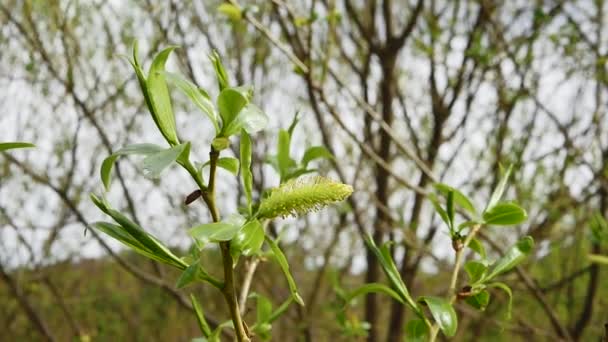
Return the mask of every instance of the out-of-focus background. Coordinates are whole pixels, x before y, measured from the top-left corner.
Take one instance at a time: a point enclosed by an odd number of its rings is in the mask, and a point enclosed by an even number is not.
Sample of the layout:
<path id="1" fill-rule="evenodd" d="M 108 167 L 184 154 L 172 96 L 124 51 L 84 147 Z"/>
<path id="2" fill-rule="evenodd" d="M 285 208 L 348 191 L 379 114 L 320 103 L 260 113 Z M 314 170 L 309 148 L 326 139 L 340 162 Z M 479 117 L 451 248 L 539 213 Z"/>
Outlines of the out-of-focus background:
<path id="1" fill-rule="evenodd" d="M 513 288 L 513 318 L 505 318 L 508 297 L 498 290 L 483 314 L 458 303 L 459 329 L 455 341 L 488 340 L 557 340 L 598 341 L 608 320 L 608 267 L 590 263 L 586 255 L 608 253 L 606 237 L 590 228 L 593 214 L 608 214 L 608 72 L 608 8 L 603 0 L 548 1 L 436 0 L 327 0 L 242 2 L 241 18 L 216 1 L 0 0 L 0 141 L 30 141 L 38 148 L 0 154 L 0 340 L 5 341 L 187 341 L 200 335 L 187 294 L 196 293 L 213 323 L 229 317 L 216 290 L 201 285 L 176 290 L 177 272 L 125 251 L 117 242 L 85 232 L 87 225 L 104 218 L 89 200 L 89 193 L 103 191 L 98 171 L 103 158 L 129 143 L 148 142 L 166 145 L 148 113 L 132 69 L 125 58 L 137 37 L 146 69 L 152 56 L 168 45 L 179 46 L 166 68 L 182 74 L 215 96 L 218 90 L 208 54 L 217 49 L 233 83 L 254 86 L 254 101 L 271 117 L 268 131 L 255 135 L 254 176 L 258 190 L 279 184 L 277 175 L 264 158 L 276 153 L 277 129 L 287 127 L 297 111 L 302 118 L 294 133 L 293 154 L 300 156 L 305 146 L 326 145 L 336 156 L 335 161 L 314 162 L 320 173 L 353 185 L 355 192 L 347 206 L 336 206 L 301 219 L 283 220 L 272 226 L 272 234 L 283 234 L 281 241 L 307 306 L 293 306 L 273 327 L 273 341 L 402 340 L 404 324 L 413 313 L 381 296 L 367 296 L 346 312 L 349 322 L 370 322 L 366 337 L 349 335 L 337 318 L 335 287 L 353 288 L 365 282 L 384 281 L 376 259 L 364 246 L 362 235 L 368 231 L 379 241 L 394 239 L 393 254 L 411 293 L 444 295 L 454 257 L 448 233 L 426 197 L 436 180 L 455 186 L 483 207 L 498 181 L 502 164 L 515 166 L 507 198 L 516 199 L 528 211 L 529 221 L 515 228 L 484 228 L 481 237 L 492 259 L 499 257 L 506 247 L 525 234 L 536 239 L 535 253 L 517 270 L 501 278 Z M 183 200 L 196 186 L 181 169 L 171 168 L 158 179 L 145 178 L 136 157 L 119 159 L 108 200 L 176 250 L 184 251 L 191 245 L 186 229 L 210 219 L 201 204 L 183 206 Z M 205 161 L 214 129 L 181 92 L 172 92 L 180 139 L 193 142 L 192 157 Z M 251 290 L 269 296 L 277 306 L 289 293 L 278 266 L 262 261 Z M 236 210 L 238 179 L 225 172 L 220 174 L 218 195 L 223 213 Z M 212 249 L 205 254 L 207 268 L 218 271 L 218 252 Z M 255 307 L 250 307 L 245 318 L 255 316 Z"/>

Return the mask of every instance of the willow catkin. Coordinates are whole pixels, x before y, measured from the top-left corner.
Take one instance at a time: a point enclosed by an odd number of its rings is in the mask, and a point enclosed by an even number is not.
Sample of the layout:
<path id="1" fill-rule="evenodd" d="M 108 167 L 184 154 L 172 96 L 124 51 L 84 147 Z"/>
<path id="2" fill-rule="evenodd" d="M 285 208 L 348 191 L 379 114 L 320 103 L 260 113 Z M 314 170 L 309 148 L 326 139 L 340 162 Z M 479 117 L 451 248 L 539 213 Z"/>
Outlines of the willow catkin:
<path id="1" fill-rule="evenodd" d="M 259 208 L 258 217 L 270 219 L 278 217 L 297 216 L 305 214 L 309 212 L 318 210 L 332 203 L 343 201 L 352 194 L 353 188 L 349 185 L 343 184 L 321 176 L 315 176 L 313 177 L 303 177 L 289 181 L 272 190 L 269 196 L 263 200 Z"/>

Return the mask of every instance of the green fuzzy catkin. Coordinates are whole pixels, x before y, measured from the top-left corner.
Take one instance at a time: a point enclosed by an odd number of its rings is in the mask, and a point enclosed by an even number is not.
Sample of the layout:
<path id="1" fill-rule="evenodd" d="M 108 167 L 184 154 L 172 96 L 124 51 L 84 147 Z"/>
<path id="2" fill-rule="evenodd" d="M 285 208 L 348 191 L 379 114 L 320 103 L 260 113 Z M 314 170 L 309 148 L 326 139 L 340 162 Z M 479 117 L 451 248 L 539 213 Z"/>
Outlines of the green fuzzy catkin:
<path id="1" fill-rule="evenodd" d="M 272 219 L 278 217 L 296 216 L 305 214 L 309 212 L 318 210 L 332 203 L 343 201 L 352 194 L 353 188 L 349 185 L 343 184 L 321 176 L 303 177 L 289 181 L 272 190 L 269 196 L 263 200 L 259 208 L 258 217 L 263 218 Z"/>

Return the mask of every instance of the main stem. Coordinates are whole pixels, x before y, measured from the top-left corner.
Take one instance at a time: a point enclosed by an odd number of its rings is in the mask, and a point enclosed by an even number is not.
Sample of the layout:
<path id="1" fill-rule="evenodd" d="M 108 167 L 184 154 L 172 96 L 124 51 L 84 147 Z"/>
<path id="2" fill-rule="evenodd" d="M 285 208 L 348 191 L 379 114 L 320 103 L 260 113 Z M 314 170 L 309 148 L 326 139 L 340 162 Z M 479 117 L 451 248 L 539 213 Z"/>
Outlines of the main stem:
<path id="1" fill-rule="evenodd" d="M 249 342 L 250 340 L 240 313 L 234 282 L 233 267 L 233 259 L 230 250 L 230 241 L 219 242 L 222 257 L 224 276 L 224 284 L 222 289 L 222 293 L 229 308 L 234 327 L 236 333 L 237 341 L 242 342 Z M 211 213 L 212 218 L 214 222 L 219 222 L 220 216 L 215 201 L 215 177 L 217 165 L 217 161 L 219 157 L 220 152 L 212 148 L 210 155 L 210 176 L 208 186 L 203 192 L 203 198 Z"/>
<path id="2" fill-rule="evenodd" d="M 454 267 L 452 273 L 448 296 L 450 296 L 450 303 L 452 304 L 456 301 L 457 297 L 456 290 L 457 282 L 462 262 L 463 254 L 464 249 L 466 248 L 478 232 L 481 227 L 481 224 L 476 224 L 471 230 L 467 236 L 461 248 L 456 249 L 455 262 Z M 439 327 L 436 322 L 431 326 L 429 342 L 434 342 L 436 339 L 439 331 Z"/>

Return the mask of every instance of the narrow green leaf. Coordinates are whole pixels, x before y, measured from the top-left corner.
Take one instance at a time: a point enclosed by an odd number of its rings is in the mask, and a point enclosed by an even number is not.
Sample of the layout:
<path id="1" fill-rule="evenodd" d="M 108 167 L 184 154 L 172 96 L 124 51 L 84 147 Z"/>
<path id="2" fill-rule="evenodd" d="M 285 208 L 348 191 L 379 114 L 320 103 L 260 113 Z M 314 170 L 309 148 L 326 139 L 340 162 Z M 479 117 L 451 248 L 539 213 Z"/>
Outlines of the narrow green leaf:
<path id="1" fill-rule="evenodd" d="M 248 134 L 253 134 L 265 128 L 268 123 L 268 118 L 264 112 L 258 107 L 250 103 L 243 108 L 239 112 L 236 117 L 232 120 L 224 130 L 223 135 L 230 136 L 239 133 L 243 128 Z"/>
<path id="2" fill-rule="evenodd" d="M 496 282 L 486 285 L 489 287 L 494 287 L 502 289 L 508 296 L 508 301 L 506 317 L 508 321 L 511 319 L 512 307 L 512 292 L 509 286 L 501 282 Z"/>
<path id="3" fill-rule="evenodd" d="M 447 226 L 450 227 L 451 225 L 448 213 L 444 210 L 438 200 L 434 194 L 429 194 L 428 199 L 430 200 L 434 207 L 435 211 L 436 211 Z"/>
<path id="4" fill-rule="evenodd" d="M 117 240 L 126 246 L 143 255 L 153 258 L 153 254 L 143 245 L 136 240 L 130 235 L 126 231 L 123 227 L 118 225 L 107 222 L 96 222 L 90 226 L 104 233 Z"/>
<path id="5" fill-rule="evenodd" d="M 512 166 L 511 164 L 503 175 L 497 186 L 493 192 L 491 196 L 485 211 L 491 210 L 501 199 L 505 190 L 507 186 L 508 181 L 512 171 Z"/>
<path id="6" fill-rule="evenodd" d="M 377 247 L 372 237 L 368 235 L 365 240 L 368 246 L 377 257 L 383 270 L 387 276 L 392 288 L 397 292 L 402 299 L 402 301 L 407 303 L 411 308 L 417 312 L 419 312 L 419 310 L 412 298 L 405 284 L 402 279 L 398 270 L 392 258 L 388 244 L 384 244 L 381 248 Z"/>
<path id="7" fill-rule="evenodd" d="M 457 330 L 457 316 L 455 311 L 453 307 L 448 300 L 443 298 L 430 296 L 426 296 L 419 299 L 420 302 L 425 302 L 428 306 L 434 319 L 444 334 L 448 337 L 454 336 Z"/>
<path id="8" fill-rule="evenodd" d="M 291 167 L 295 164 L 290 157 L 290 137 L 288 131 L 284 130 L 280 130 L 279 132 L 277 150 L 277 158 L 280 176 L 281 176 L 281 182 L 285 181 L 284 180 L 284 176 L 288 174 Z"/>
<path id="9" fill-rule="evenodd" d="M 527 218 L 527 214 L 525 210 L 516 204 L 511 202 L 502 202 L 498 203 L 488 210 L 483 213 L 483 218 L 486 224 L 491 225 L 515 225 L 524 222 Z"/>
<path id="10" fill-rule="evenodd" d="M 126 155 L 136 154 L 143 155 L 148 155 L 156 153 L 163 151 L 163 148 L 157 145 L 151 144 L 133 144 L 124 147 L 115 152 L 111 155 L 106 158 L 102 163 L 100 171 L 100 175 L 103 183 L 106 190 L 109 190 L 111 179 L 111 172 L 116 161 L 119 156 Z"/>
<path id="11" fill-rule="evenodd" d="M 484 275 L 487 270 L 487 266 L 482 263 L 477 261 L 472 260 L 465 263 L 464 268 L 468 275 L 470 280 L 471 285 L 472 284 L 476 283 L 483 278 Z"/>
<path id="12" fill-rule="evenodd" d="M 219 120 L 214 104 L 206 93 L 200 89 L 193 83 L 178 74 L 167 72 L 164 73 L 168 82 L 178 87 L 211 121 L 215 129 L 217 135 L 220 131 Z"/>
<path id="13" fill-rule="evenodd" d="M 241 171 L 242 183 L 243 187 L 246 197 L 248 213 L 250 216 L 252 213 L 252 198 L 253 180 L 253 176 L 251 170 L 252 148 L 251 144 L 251 140 L 248 134 L 242 129 L 240 140 L 240 159 Z"/>
<path id="14" fill-rule="evenodd" d="M 429 332 L 428 327 L 424 321 L 420 319 L 414 319 L 409 321 L 406 325 L 405 330 L 405 341 L 410 342 L 425 342 L 428 340 L 428 336 Z"/>
<path id="15" fill-rule="evenodd" d="M 165 169 L 178 159 L 184 152 L 189 151 L 189 142 L 158 152 L 154 153 L 145 158 L 142 163 L 145 176 L 152 178 L 158 178 L 163 170 Z"/>
<path id="16" fill-rule="evenodd" d="M 487 256 L 486 257 L 486 253 L 485 249 L 482 244 L 478 239 L 474 238 L 469 242 L 469 245 L 468 245 L 472 250 L 478 254 L 485 260 Z"/>
<path id="17" fill-rule="evenodd" d="M 246 223 L 235 236 L 231 243 L 231 250 L 237 251 L 246 256 L 253 255 L 257 253 L 260 249 L 264 241 L 265 236 L 263 227 L 261 223 L 256 219 L 255 219 Z"/>
<path id="18" fill-rule="evenodd" d="M 302 306 L 304 306 L 303 300 L 299 294 L 297 288 L 297 286 L 289 269 L 289 265 L 287 260 L 280 248 L 274 240 L 268 236 L 266 236 L 265 239 L 272 251 L 287 280 L 292 296 L 295 302 Z"/>
<path id="19" fill-rule="evenodd" d="M 454 192 L 454 202 L 459 206 L 468 212 L 475 216 L 478 214 L 471 200 L 465 195 L 457 189 L 442 183 L 437 183 L 433 185 L 437 190 L 446 195 L 450 192 Z"/>
<path id="20" fill-rule="evenodd" d="M 307 167 L 308 163 L 314 160 L 323 158 L 326 159 L 334 159 L 334 157 L 325 146 L 312 146 L 306 150 L 303 156 L 301 161 L 301 165 L 305 168 Z"/>
<path id="21" fill-rule="evenodd" d="M 387 295 L 391 297 L 401 303 L 405 304 L 404 300 L 399 294 L 389 287 L 383 284 L 379 283 L 369 283 L 365 284 L 350 292 L 346 295 L 345 300 L 347 303 L 351 301 L 357 297 L 371 293 L 382 293 Z"/>
<path id="22" fill-rule="evenodd" d="M 300 113 L 301 112 L 297 111 L 293 118 L 291 123 L 288 129 L 288 132 L 290 136 L 293 136 L 293 133 L 300 119 Z"/>
<path id="23" fill-rule="evenodd" d="M 188 285 L 197 280 L 198 276 L 200 265 L 197 261 L 186 268 L 182 273 L 178 279 L 176 283 L 176 288 L 180 289 Z"/>
<path id="24" fill-rule="evenodd" d="M 241 111 L 248 103 L 248 98 L 245 89 L 239 88 L 225 88 L 220 93 L 217 100 L 220 115 L 222 119 L 222 125 L 221 136 L 227 137 L 231 135 L 227 130 L 232 129 L 231 124 L 237 117 Z M 236 132 L 232 132 L 233 135 Z"/>
<path id="25" fill-rule="evenodd" d="M 225 328 L 229 328 L 233 329 L 233 322 L 230 320 L 223 322 L 216 327 L 209 336 L 207 341 L 205 342 L 222 342 L 220 338 L 221 331 Z"/>
<path id="26" fill-rule="evenodd" d="M 308 174 L 313 173 L 317 171 L 316 169 L 309 169 L 300 168 L 293 170 L 287 174 L 284 178 L 284 182 L 288 182 L 290 180 L 298 178 L 301 176 Z"/>
<path id="27" fill-rule="evenodd" d="M 484 311 L 489 303 L 490 297 L 490 293 L 485 290 L 482 291 L 472 296 L 468 297 L 465 298 L 465 302 L 475 308 L 481 311 Z"/>
<path id="28" fill-rule="evenodd" d="M 221 221 L 223 222 L 216 222 L 198 225 L 192 228 L 188 231 L 189 235 L 203 243 L 226 241 L 232 240 L 242 227 L 242 221 L 240 222 Z"/>
<path id="29" fill-rule="evenodd" d="M 230 172 L 235 175 L 238 173 L 239 167 L 239 160 L 235 158 L 229 157 L 222 157 L 217 160 L 217 166 L 226 170 Z"/>
<path id="30" fill-rule="evenodd" d="M 129 60 L 130 63 L 135 71 L 137 78 L 147 106 L 156 124 L 156 119 L 154 113 L 155 111 L 154 106 L 151 100 L 149 93 L 146 77 L 139 61 L 138 56 L 138 43 L 136 39 L 133 44 L 133 60 Z M 158 128 L 158 122 L 157 125 Z"/>
<path id="31" fill-rule="evenodd" d="M 461 232 L 463 229 L 472 227 L 482 223 L 475 221 L 469 221 L 471 220 L 463 222 L 462 223 L 458 225 L 457 230 L 459 232 Z"/>
<path id="32" fill-rule="evenodd" d="M 133 239 L 139 243 L 145 251 L 149 252 L 153 256 L 147 256 L 159 261 L 172 265 L 180 269 L 184 269 L 188 266 L 181 259 L 176 256 L 155 237 L 145 231 L 139 226 L 117 211 L 111 208 L 105 200 L 100 199 L 93 194 L 91 194 L 91 199 L 98 208 L 108 215 L 126 231 Z"/>
<path id="33" fill-rule="evenodd" d="M 495 263 L 491 272 L 485 279 L 490 280 L 500 274 L 508 271 L 520 263 L 531 253 L 534 246 L 534 242 L 531 236 L 526 236 L 520 240 L 507 251 L 506 254 Z"/>
<path id="34" fill-rule="evenodd" d="M 3 142 L 5 143 L 0 143 L 0 152 L 1 152 L 12 149 L 30 148 L 34 148 L 35 146 L 36 145 L 30 143 L 24 142 Z"/>
<path id="35" fill-rule="evenodd" d="M 154 59 L 152 63 L 148 74 L 147 85 L 148 95 L 150 99 L 153 109 L 152 115 L 157 126 L 164 137 L 172 146 L 179 145 L 173 111 L 168 89 L 165 78 L 165 64 L 170 54 L 177 47 L 173 46 L 161 51 Z"/>
<path id="36" fill-rule="evenodd" d="M 222 63 L 219 54 L 214 50 L 210 56 L 210 59 L 213 65 L 216 75 L 220 92 L 229 86 L 228 76 Z"/>
<path id="37" fill-rule="evenodd" d="M 449 191 L 447 195 L 446 206 L 446 210 L 449 222 L 450 231 L 453 232 L 454 230 L 454 217 L 455 213 L 454 204 L 454 191 Z"/>
<path id="38" fill-rule="evenodd" d="M 267 322 L 270 318 L 272 314 L 272 302 L 266 297 L 256 293 L 255 295 L 256 301 L 256 325 L 263 322 Z"/>
<path id="39" fill-rule="evenodd" d="M 203 336 L 208 337 L 212 334 L 211 330 L 204 316 L 204 314 L 203 310 L 198 301 L 194 295 L 195 294 L 190 294 L 190 297 L 192 305 L 195 311 L 200 330 L 203 335 Z"/>

